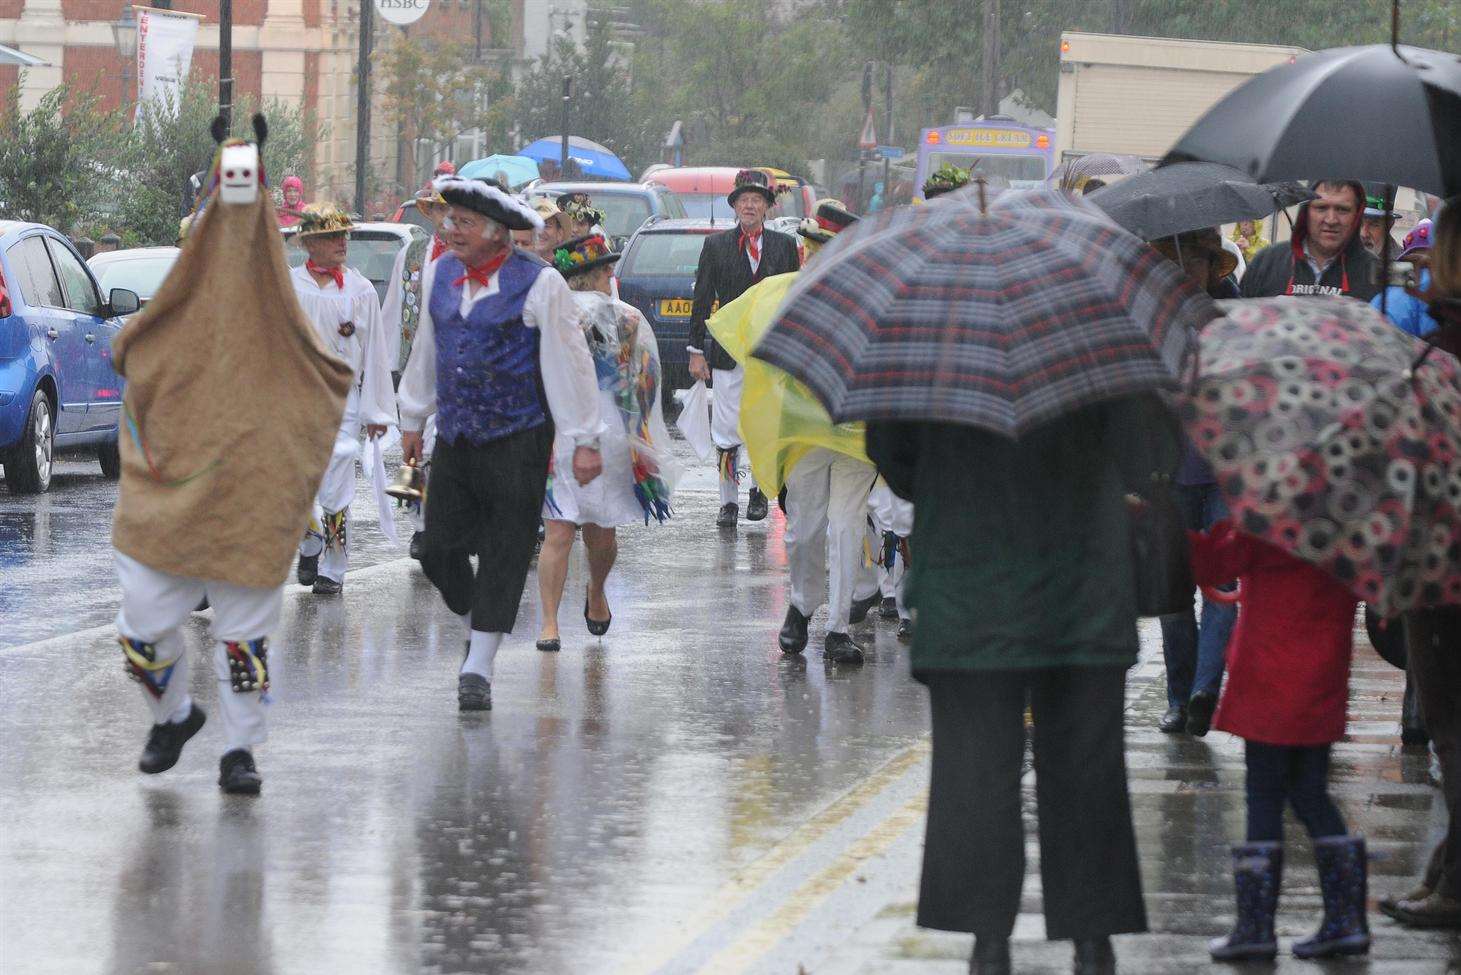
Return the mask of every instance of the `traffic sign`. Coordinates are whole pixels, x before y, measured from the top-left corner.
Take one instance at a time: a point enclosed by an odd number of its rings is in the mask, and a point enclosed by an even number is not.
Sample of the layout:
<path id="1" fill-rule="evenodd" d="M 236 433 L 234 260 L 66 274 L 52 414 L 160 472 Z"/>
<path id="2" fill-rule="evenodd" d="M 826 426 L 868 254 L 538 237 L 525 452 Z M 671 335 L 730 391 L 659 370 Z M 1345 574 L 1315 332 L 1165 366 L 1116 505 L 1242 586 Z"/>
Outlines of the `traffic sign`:
<path id="1" fill-rule="evenodd" d="M 875 150 L 878 155 L 884 158 L 891 160 L 901 159 L 905 154 L 905 148 L 896 146 L 886 146 L 878 145 Z"/>
<path id="2" fill-rule="evenodd" d="M 376 9 L 382 18 L 393 25 L 405 26 L 414 23 L 424 15 L 429 7 L 431 0 L 374 0 Z"/>
<path id="3" fill-rule="evenodd" d="M 873 110 L 869 108 L 866 115 L 865 122 L 860 135 L 858 146 L 860 150 L 872 150 L 878 147 L 878 141 Z"/>

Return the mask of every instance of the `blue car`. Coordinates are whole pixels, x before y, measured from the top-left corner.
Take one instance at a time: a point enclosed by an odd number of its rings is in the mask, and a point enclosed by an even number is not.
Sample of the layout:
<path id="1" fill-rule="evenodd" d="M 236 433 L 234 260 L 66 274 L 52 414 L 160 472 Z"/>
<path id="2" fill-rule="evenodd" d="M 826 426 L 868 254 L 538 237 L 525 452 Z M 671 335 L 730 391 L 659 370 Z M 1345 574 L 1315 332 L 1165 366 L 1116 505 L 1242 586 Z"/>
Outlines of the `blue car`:
<path id="1" fill-rule="evenodd" d="M 662 391 L 667 402 L 674 390 L 690 386 L 687 348 L 694 283 L 701 251 L 708 235 L 728 228 L 731 224 L 724 220 L 713 222 L 707 219 L 671 219 L 650 222 L 638 230 L 626 245 L 615 270 L 620 298 L 637 308 L 648 320 L 655 333 L 664 372 Z"/>
<path id="2" fill-rule="evenodd" d="M 0 459 L 8 488 L 15 493 L 36 493 L 49 489 L 54 454 L 65 451 L 95 451 L 105 477 L 119 477 L 118 430 L 123 382 L 111 365 L 111 340 L 122 325 L 120 318 L 139 309 L 137 293 L 119 287 L 102 296 L 91 270 L 63 235 L 44 225 L 0 220 Z"/>

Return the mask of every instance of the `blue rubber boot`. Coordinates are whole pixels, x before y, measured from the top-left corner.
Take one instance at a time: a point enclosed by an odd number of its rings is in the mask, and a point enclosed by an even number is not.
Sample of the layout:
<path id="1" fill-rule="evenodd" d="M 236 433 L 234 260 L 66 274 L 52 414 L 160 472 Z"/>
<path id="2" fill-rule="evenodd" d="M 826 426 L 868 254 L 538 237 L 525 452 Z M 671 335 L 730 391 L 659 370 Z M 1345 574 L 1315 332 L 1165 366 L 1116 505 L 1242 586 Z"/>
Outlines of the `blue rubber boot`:
<path id="1" fill-rule="evenodd" d="M 1211 958 L 1220 961 L 1261 959 L 1270 960 L 1278 954 L 1274 923 L 1282 877 L 1283 847 L 1281 842 L 1257 842 L 1233 846 L 1232 853 L 1237 909 L 1236 923 L 1230 935 L 1210 941 L 1209 947 Z"/>
<path id="2" fill-rule="evenodd" d="M 1324 907 L 1324 917 L 1319 930 L 1313 937 L 1294 943 L 1292 950 L 1294 957 L 1315 958 L 1368 953 L 1371 941 L 1366 917 L 1367 865 L 1365 842 L 1362 836 L 1333 836 L 1314 839 L 1314 847 Z"/>

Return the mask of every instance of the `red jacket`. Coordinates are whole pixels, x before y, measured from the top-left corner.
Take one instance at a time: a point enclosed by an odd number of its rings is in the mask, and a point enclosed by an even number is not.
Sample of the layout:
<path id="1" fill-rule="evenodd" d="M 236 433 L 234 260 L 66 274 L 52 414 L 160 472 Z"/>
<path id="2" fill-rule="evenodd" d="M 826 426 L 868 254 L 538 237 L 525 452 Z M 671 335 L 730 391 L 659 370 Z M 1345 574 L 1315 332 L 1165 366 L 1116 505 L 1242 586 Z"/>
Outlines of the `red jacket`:
<path id="1" fill-rule="evenodd" d="M 1309 746 L 1333 743 L 1344 735 L 1357 599 L 1331 576 L 1258 539 L 1235 530 L 1230 522 L 1222 521 L 1206 533 L 1191 533 L 1194 572 L 1199 585 L 1215 586 L 1239 579 L 1240 609 L 1227 652 L 1227 675 L 1213 726 L 1248 740 L 1275 745 Z"/>

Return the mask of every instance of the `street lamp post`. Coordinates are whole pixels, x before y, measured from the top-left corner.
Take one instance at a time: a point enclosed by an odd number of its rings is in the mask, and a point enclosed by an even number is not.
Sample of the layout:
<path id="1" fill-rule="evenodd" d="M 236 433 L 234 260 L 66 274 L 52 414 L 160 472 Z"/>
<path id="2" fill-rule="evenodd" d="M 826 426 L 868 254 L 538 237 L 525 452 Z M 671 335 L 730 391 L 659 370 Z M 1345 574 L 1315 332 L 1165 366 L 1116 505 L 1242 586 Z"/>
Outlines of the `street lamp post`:
<path id="1" fill-rule="evenodd" d="M 359 29 L 359 47 L 357 77 L 357 112 L 355 194 L 355 211 L 363 216 L 366 212 L 367 172 L 369 167 L 370 131 L 370 61 L 373 45 L 373 16 L 374 0 L 360 0 Z"/>
<path id="2" fill-rule="evenodd" d="M 123 62 L 123 100 L 128 97 L 127 93 L 131 86 L 133 66 L 135 62 L 137 45 L 137 24 L 130 2 L 124 6 L 119 19 L 110 25 L 116 49 Z"/>
<path id="3" fill-rule="evenodd" d="M 563 83 L 563 119 L 560 152 L 560 179 L 566 179 L 569 154 L 569 136 L 570 114 L 571 90 L 572 80 L 571 76 L 565 76 Z"/>
<path id="4" fill-rule="evenodd" d="M 220 0 L 219 11 L 219 67 L 218 112 L 223 120 L 225 132 L 231 130 L 234 80 L 232 76 L 232 46 L 231 42 L 232 26 L 232 0 Z"/>

